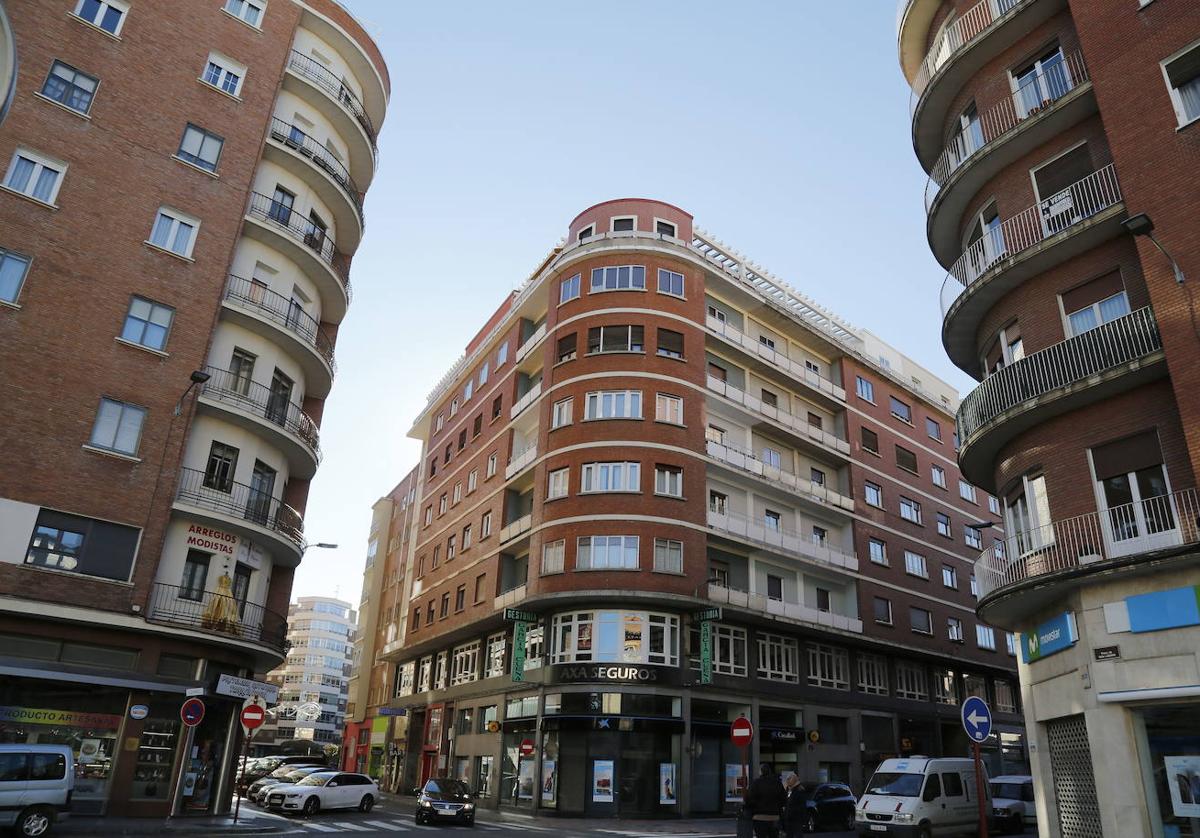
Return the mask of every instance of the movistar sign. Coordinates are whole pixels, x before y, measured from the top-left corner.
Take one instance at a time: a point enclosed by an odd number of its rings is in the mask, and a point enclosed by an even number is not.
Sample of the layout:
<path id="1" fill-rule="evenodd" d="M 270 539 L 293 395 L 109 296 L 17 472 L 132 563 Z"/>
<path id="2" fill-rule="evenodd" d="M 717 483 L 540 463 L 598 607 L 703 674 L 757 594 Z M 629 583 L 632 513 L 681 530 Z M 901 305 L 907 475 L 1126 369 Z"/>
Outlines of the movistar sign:
<path id="1" fill-rule="evenodd" d="M 1022 633 L 1021 638 L 1023 661 L 1028 664 L 1068 648 L 1078 642 L 1078 635 L 1075 617 L 1072 611 L 1064 613 L 1039 625 L 1031 631 Z"/>

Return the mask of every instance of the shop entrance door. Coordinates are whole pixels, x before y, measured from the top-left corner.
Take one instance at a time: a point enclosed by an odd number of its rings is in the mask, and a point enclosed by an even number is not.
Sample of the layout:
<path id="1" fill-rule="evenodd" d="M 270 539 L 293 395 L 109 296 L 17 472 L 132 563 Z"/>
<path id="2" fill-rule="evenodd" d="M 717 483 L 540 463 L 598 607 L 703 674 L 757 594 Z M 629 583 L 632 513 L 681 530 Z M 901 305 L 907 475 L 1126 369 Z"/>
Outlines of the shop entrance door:
<path id="1" fill-rule="evenodd" d="M 427 752 L 422 754 L 420 768 L 419 785 L 423 787 L 427 780 L 436 776 L 437 762 L 437 752 Z"/>

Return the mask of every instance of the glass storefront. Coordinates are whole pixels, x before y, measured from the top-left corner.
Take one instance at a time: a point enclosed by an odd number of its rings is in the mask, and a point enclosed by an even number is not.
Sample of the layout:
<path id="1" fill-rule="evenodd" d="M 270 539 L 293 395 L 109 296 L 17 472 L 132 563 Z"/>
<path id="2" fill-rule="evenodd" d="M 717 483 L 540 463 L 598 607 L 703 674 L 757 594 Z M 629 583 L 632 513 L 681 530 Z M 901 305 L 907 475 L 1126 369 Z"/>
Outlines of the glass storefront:
<path id="1" fill-rule="evenodd" d="M 1139 756 L 1143 764 L 1142 775 L 1148 786 L 1146 790 L 1151 819 L 1165 838 L 1200 838 L 1200 720 L 1200 707 L 1195 702 L 1188 704 L 1154 706 L 1134 711 L 1139 723 Z"/>
<path id="2" fill-rule="evenodd" d="M 150 718 L 145 721 L 138 744 L 131 797 L 135 799 L 152 800 L 168 800 L 172 787 L 171 781 L 178 744 L 180 720 L 167 718 Z"/>

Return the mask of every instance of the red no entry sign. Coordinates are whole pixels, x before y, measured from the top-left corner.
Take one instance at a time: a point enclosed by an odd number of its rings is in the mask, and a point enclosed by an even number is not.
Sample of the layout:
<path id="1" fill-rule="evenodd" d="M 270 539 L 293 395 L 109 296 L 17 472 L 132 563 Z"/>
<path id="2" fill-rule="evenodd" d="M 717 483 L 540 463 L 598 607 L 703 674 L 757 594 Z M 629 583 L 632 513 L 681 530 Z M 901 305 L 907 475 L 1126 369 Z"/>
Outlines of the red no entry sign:
<path id="1" fill-rule="evenodd" d="M 181 707 L 180 713 L 183 723 L 190 728 L 200 724 L 205 714 L 205 704 L 198 698 L 193 697 L 186 700 Z"/>
<path id="2" fill-rule="evenodd" d="M 529 756 L 533 754 L 535 749 L 535 744 L 533 740 L 526 738 L 520 744 L 519 749 L 521 756 Z"/>
<path id="3" fill-rule="evenodd" d="M 754 734 L 754 728 L 750 720 L 744 717 L 740 717 L 731 724 L 730 733 L 730 739 L 733 744 L 740 747 L 748 746 L 752 739 Z"/>
<path id="4" fill-rule="evenodd" d="M 265 718 L 265 710 L 261 705 L 255 704 L 245 706 L 241 713 L 241 723 L 248 731 L 252 731 L 263 725 Z"/>

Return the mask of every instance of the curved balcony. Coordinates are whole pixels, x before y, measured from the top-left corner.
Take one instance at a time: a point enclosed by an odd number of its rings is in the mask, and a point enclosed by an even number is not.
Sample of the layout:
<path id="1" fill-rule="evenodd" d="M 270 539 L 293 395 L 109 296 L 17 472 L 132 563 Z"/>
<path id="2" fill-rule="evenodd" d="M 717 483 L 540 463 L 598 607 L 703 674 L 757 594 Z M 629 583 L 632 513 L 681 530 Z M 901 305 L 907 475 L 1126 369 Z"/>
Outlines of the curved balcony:
<path id="1" fill-rule="evenodd" d="M 943 265 L 950 264 L 960 250 L 959 226 L 970 202 L 992 178 L 1026 154 L 1097 111 L 1097 105 L 1082 53 L 1073 53 L 1044 71 L 1026 78 L 1016 92 L 978 116 L 978 121 L 950 138 L 930 172 L 925 193 L 925 203 L 928 214 L 927 234 L 933 254 Z"/>
<path id="2" fill-rule="evenodd" d="M 1084 252 L 1121 233 L 1124 205 L 1113 165 L 1109 164 L 1059 192 L 1009 218 L 969 246 L 951 267 L 942 285 L 943 344 L 952 361 L 968 374 L 977 377 L 978 367 L 976 340 L 979 324 L 990 308 L 1003 296 L 1029 278 Z"/>
<path id="3" fill-rule="evenodd" d="M 709 375 L 707 379 L 707 387 L 712 392 L 718 394 L 751 412 L 770 420 L 772 428 L 783 430 L 790 440 L 804 444 L 824 454 L 828 454 L 830 449 L 844 456 L 849 456 L 850 446 L 848 442 L 827 431 L 810 424 L 807 420 L 775 406 L 769 405 L 720 379 Z"/>
<path id="4" fill-rule="evenodd" d="M 912 77 L 912 95 L 910 104 L 913 120 L 913 137 L 914 149 L 923 167 L 929 171 L 940 152 L 949 109 L 965 85 L 988 63 L 1044 22 L 1067 6 L 1067 0 L 982 0 L 957 16 L 949 25 L 940 30 Z"/>
<path id="5" fill-rule="evenodd" d="M 978 614 L 985 622 L 1011 628 L 1053 602 L 1062 602 L 1062 591 L 1055 584 L 1100 572 L 1112 574 L 1122 567 L 1152 569 L 1152 559 L 1168 557 L 1181 548 L 1200 544 L 1200 499 L 1195 488 L 1191 488 L 1054 522 L 1044 526 L 1011 535 L 982 553 L 974 565 L 979 592 Z"/>
<path id="6" fill-rule="evenodd" d="M 781 487 L 797 495 L 799 499 L 806 500 L 826 509 L 833 508 L 845 512 L 854 512 L 853 499 L 812 481 L 767 464 L 753 453 L 709 438 L 706 442 L 706 452 L 710 460 L 734 470 L 752 475 L 772 484 L 777 488 Z"/>
<path id="7" fill-rule="evenodd" d="M 177 510 L 261 544 L 266 541 L 275 560 L 289 568 L 299 564 L 305 548 L 302 516 L 292 507 L 259 488 L 231 481 L 221 485 L 217 481 L 207 479 L 204 471 L 185 467 L 180 469 L 180 478 L 173 506 Z"/>
<path id="8" fill-rule="evenodd" d="M 339 244 L 348 252 L 354 252 L 361 240 L 365 222 L 362 193 L 354 182 L 344 164 L 326 147 L 294 125 L 273 116 L 268 133 L 268 141 L 263 152 L 267 157 L 312 186 L 319 197 L 332 211 L 336 228 L 339 232 Z M 315 169 L 319 177 L 311 177 Z"/>
<path id="9" fill-rule="evenodd" d="M 1165 374 L 1161 340 L 1152 309 L 1145 307 L 1027 356 L 989 376 L 962 400 L 956 417 L 960 441 L 959 462 L 962 473 L 971 483 L 994 491 L 993 462 L 1003 446 L 1025 430 L 1048 419 L 1119 393 Z"/>
<path id="10" fill-rule="evenodd" d="M 751 337 L 725 322 L 712 317 L 706 317 L 706 326 L 709 332 L 723 339 L 727 344 L 737 348 L 747 355 L 758 369 L 766 369 L 773 373 L 785 373 L 793 380 L 806 386 L 809 394 L 819 396 L 822 403 L 835 409 L 845 405 L 845 391 L 840 385 L 808 369 L 802 361 L 797 361 Z"/>
<path id="11" fill-rule="evenodd" d="M 260 283 L 231 274 L 228 278 L 223 300 L 223 316 L 285 347 L 291 357 L 299 363 L 304 373 L 307 391 L 310 396 L 324 399 L 329 393 L 336 370 L 333 344 L 318 321 L 302 309 L 290 298 L 267 289 Z"/>
<path id="12" fill-rule="evenodd" d="M 729 536 L 736 540 L 742 540 L 780 554 L 815 562 L 823 566 L 852 571 L 857 571 L 859 565 L 857 557 L 832 548 L 823 540 L 815 540 L 781 527 L 775 528 L 767 526 L 764 520 L 753 520 L 743 516 L 730 513 L 723 514 L 709 509 L 707 516 L 707 522 L 710 529 Z"/>
<path id="13" fill-rule="evenodd" d="M 284 74 L 283 87 L 304 99 L 330 120 L 351 147 L 349 169 L 355 182 L 366 185 L 373 177 L 376 161 L 376 132 L 373 123 L 361 101 L 333 72 L 312 58 L 292 49 Z"/>
<path id="14" fill-rule="evenodd" d="M 309 479 L 314 476 L 321 458 L 318 429 L 314 421 L 295 403 L 290 401 L 287 395 L 275 392 L 270 388 L 223 370 L 207 366 L 204 370 L 212 376 L 201 386 L 198 404 L 209 410 L 219 412 L 222 417 L 255 434 L 267 436 L 269 441 L 282 450 L 287 458 L 292 476 L 301 479 Z"/>
<path id="15" fill-rule="evenodd" d="M 146 621 L 190 629 L 261 645 L 280 655 L 288 649 L 286 616 L 259 605 L 213 591 L 194 592 L 178 586 L 156 583 L 152 587 L 145 617 Z"/>
<path id="16" fill-rule="evenodd" d="M 262 193 L 250 192 L 244 233 L 278 250 L 298 264 L 318 287 L 322 296 L 322 311 L 328 322 L 339 323 L 344 316 L 351 298 L 351 288 L 349 278 L 349 260 L 337 248 L 328 234 L 296 210 Z"/>

